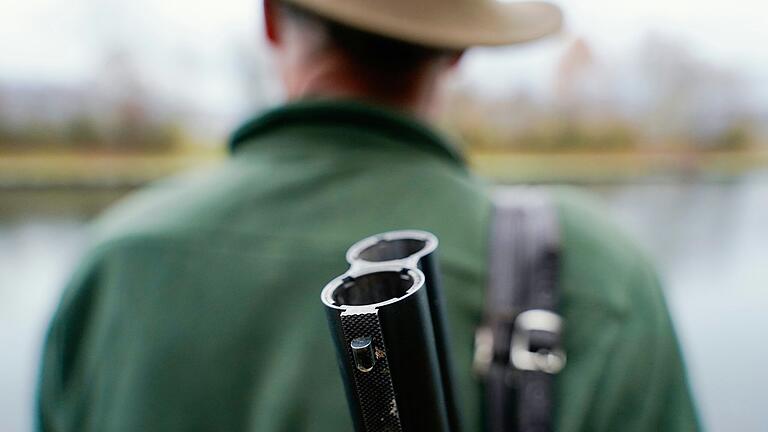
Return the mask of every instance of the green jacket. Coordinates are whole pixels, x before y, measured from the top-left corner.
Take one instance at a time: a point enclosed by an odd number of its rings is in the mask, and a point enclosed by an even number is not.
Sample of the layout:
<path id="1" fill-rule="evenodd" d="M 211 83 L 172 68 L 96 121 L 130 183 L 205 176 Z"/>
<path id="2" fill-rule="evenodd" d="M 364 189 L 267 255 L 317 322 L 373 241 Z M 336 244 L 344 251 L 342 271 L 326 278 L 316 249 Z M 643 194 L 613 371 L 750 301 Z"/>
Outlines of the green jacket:
<path id="1" fill-rule="evenodd" d="M 94 243 L 66 288 L 46 341 L 39 391 L 39 430 L 62 432 L 241 431 L 347 431 L 352 429 L 319 293 L 326 282 L 346 270 L 345 251 L 354 242 L 371 234 L 396 229 L 424 229 L 438 235 L 460 396 L 468 432 L 480 429 L 480 390 L 470 371 L 474 329 L 480 319 L 486 278 L 490 203 L 484 186 L 469 174 L 459 156 L 435 133 L 404 115 L 352 102 L 315 102 L 284 106 L 246 124 L 233 137 L 231 159 L 211 171 L 177 177 L 131 196 L 98 223 Z M 677 342 L 654 267 L 604 216 L 597 204 L 573 191 L 557 191 L 556 195 L 563 239 L 562 308 L 566 324 L 565 344 L 570 360 L 557 382 L 558 431 L 694 431 L 698 427 Z"/>

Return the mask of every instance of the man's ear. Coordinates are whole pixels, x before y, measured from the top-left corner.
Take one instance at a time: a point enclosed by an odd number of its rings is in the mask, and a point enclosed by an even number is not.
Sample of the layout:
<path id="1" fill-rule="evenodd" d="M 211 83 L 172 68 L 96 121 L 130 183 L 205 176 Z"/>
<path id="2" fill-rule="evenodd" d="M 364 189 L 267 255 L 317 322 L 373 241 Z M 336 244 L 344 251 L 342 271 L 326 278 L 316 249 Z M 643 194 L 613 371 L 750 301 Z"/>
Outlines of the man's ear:
<path id="1" fill-rule="evenodd" d="M 464 55 L 465 51 L 466 50 L 462 50 L 451 54 L 450 59 L 450 66 L 453 68 L 457 67 Z"/>
<path id="2" fill-rule="evenodd" d="M 279 19 L 278 14 L 278 5 L 276 4 L 276 0 L 263 0 L 264 27 L 265 31 L 265 35 L 270 44 L 275 45 L 279 44 L 279 38 L 278 23 Z"/>

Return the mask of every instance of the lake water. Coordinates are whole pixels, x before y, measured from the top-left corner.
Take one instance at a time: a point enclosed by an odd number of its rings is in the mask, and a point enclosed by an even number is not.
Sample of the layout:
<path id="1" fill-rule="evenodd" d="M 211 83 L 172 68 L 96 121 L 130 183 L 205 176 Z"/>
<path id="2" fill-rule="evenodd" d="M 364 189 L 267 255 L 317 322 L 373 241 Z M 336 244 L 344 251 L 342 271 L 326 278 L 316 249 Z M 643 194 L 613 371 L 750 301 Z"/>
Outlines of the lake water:
<path id="1" fill-rule="evenodd" d="M 588 187 L 603 198 L 620 223 L 657 259 L 666 281 L 668 299 L 687 359 L 692 383 L 705 425 L 711 431 L 768 431 L 768 410 L 764 409 L 763 389 L 768 387 L 768 373 L 762 362 L 768 357 L 768 347 L 760 342 L 763 330 L 768 328 L 768 208 L 768 172 L 755 172 L 727 181 L 650 181 L 638 184 L 602 185 Z M 0 432 L 22 432 L 32 430 L 31 414 L 39 350 L 47 319 L 55 306 L 61 286 L 85 245 L 85 222 L 123 192 L 95 190 L 90 192 L 54 191 L 0 192 L 0 348 Z"/>

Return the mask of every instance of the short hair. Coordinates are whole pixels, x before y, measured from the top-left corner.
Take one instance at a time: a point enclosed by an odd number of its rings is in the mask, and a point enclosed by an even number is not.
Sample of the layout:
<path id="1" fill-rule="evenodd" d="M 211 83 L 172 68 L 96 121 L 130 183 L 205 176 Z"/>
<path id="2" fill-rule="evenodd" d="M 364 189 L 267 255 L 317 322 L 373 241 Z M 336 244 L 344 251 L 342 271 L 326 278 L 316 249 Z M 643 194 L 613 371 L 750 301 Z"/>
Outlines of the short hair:
<path id="1" fill-rule="evenodd" d="M 321 16 L 289 1 L 279 0 L 278 3 L 287 18 L 298 21 L 309 21 L 321 27 L 327 36 L 329 44 L 340 50 L 356 63 L 365 68 L 374 68 L 380 70 L 393 70 L 406 71 L 420 67 L 426 62 L 437 58 L 454 54 L 453 50 L 424 46 L 380 35 L 357 29 Z"/>

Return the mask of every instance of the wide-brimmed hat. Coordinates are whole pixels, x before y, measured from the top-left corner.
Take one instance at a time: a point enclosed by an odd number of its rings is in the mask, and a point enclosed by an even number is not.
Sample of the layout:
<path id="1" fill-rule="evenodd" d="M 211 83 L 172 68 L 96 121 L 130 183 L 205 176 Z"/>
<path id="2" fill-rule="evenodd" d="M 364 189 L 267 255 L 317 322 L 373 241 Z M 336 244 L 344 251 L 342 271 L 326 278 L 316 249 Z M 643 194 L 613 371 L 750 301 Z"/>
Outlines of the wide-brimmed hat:
<path id="1" fill-rule="evenodd" d="M 473 46 L 486 46 L 507 45 L 534 40 L 558 32 L 562 23 L 562 14 L 558 7 L 550 3 L 540 1 L 504 2 L 493 0 L 286 0 L 326 18 L 365 31 L 422 45 L 444 48 L 461 49 Z"/>

